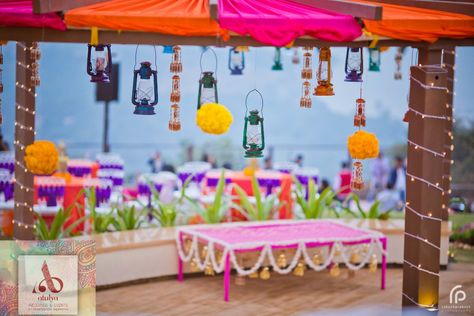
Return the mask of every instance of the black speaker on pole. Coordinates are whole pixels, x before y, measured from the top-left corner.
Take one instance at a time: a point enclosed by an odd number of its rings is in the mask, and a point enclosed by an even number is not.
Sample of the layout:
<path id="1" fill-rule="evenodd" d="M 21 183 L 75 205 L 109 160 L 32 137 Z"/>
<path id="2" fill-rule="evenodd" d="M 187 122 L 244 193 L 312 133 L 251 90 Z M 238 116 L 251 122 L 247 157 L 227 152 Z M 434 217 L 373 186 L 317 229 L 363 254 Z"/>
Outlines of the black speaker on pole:
<path id="1" fill-rule="evenodd" d="M 111 101 L 118 101 L 119 73 L 119 64 L 112 64 L 112 72 L 110 78 L 110 83 L 98 83 L 96 86 L 96 101 L 105 101 L 104 112 L 104 122 L 103 137 L 102 150 L 105 154 L 110 151 L 110 145 L 108 140 L 109 120 L 109 105 Z"/>

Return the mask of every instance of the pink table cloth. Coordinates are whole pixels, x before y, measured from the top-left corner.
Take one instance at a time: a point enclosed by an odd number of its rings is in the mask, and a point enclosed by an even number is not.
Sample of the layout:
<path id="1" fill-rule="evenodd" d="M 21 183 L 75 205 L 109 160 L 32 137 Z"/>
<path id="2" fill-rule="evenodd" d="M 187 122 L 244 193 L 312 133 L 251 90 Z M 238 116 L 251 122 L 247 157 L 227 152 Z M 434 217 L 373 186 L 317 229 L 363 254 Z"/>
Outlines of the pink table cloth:
<path id="1" fill-rule="evenodd" d="M 307 35 L 314 37 L 321 40 L 337 42 L 346 41 L 351 41 L 360 36 L 362 32 L 361 28 L 355 19 L 351 16 L 314 8 L 300 4 L 287 0 L 219 0 L 218 6 L 219 22 L 220 27 L 237 33 L 241 35 L 249 35 L 258 41 L 267 44 L 275 46 L 284 46 L 291 43 L 295 39 L 302 36 Z"/>
<path id="2" fill-rule="evenodd" d="M 272 266 L 274 271 L 283 274 L 291 272 L 302 259 L 312 270 L 321 271 L 330 267 L 335 262 L 342 262 L 351 270 L 362 269 L 376 251 L 381 252 L 382 262 L 382 271 L 381 288 L 385 289 L 386 251 L 386 237 L 380 232 L 353 227 L 333 220 L 280 220 L 276 221 L 245 223 L 231 223 L 215 225 L 198 225 L 178 228 L 177 235 L 178 265 L 178 280 L 183 281 L 183 262 L 193 261 L 199 269 L 203 270 L 210 265 L 216 273 L 224 272 L 224 298 L 227 302 L 229 297 L 230 279 L 230 271 L 233 265 L 239 275 L 248 275 L 255 272 L 265 264 Z M 240 267 L 236 254 L 250 251 L 259 253 L 256 263 L 250 268 Z M 295 254 L 286 267 L 280 267 L 273 252 L 284 249 L 295 249 Z M 362 245 L 366 245 L 366 252 L 361 261 L 355 264 L 351 262 L 351 250 Z M 311 252 L 322 250 L 327 251 L 324 262 L 320 264 L 313 263 Z M 207 247 L 206 257 L 202 259 L 201 254 L 203 246 Z M 218 259 L 217 253 L 222 253 L 222 260 Z"/>
<path id="3" fill-rule="evenodd" d="M 23 27 L 48 28 L 64 31 L 66 30 L 66 25 L 56 13 L 34 14 L 33 11 L 32 0 L 0 0 L 0 26 Z"/>

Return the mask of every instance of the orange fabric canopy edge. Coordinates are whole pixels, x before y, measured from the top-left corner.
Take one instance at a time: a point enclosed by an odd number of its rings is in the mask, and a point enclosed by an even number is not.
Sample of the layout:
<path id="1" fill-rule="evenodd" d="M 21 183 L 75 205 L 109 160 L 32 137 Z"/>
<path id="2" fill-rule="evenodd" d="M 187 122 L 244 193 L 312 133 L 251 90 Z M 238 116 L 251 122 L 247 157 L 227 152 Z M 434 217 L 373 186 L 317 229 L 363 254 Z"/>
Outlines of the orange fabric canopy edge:
<path id="1" fill-rule="evenodd" d="M 474 17 L 466 15 L 426 9 L 374 2 L 363 0 L 352 0 L 355 2 L 368 3 L 383 6 L 383 15 L 382 20 L 378 21 L 364 19 L 365 28 L 371 33 L 396 39 L 412 41 L 424 41 L 432 43 L 441 38 L 456 38 L 454 39 L 474 37 Z"/>
<path id="2" fill-rule="evenodd" d="M 68 27 L 95 27 L 116 30 L 145 31 L 184 36 L 216 36 L 222 33 L 217 23 L 210 18 L 209 0 L 142 0 L 138 1 L 122 0 L 114 0 L 106 2 L 100 3 L 84 7 L 76 8 L 65 13 L 65 21 Z"/>

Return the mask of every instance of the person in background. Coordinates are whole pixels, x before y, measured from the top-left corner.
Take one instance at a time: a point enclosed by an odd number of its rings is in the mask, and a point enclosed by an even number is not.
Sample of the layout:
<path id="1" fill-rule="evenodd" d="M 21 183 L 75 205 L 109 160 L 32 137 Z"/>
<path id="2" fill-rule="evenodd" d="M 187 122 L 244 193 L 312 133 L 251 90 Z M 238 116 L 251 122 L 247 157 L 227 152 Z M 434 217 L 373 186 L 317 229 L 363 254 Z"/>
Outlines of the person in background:
<path id="1" fill-rule="evenodd" d="M 297 163 L 298 167 L 303 167 L 303 156 L 302 154 L 298 154 L 295 159 L 294 161 L 296 165 Z"/>
<path id="2" fill-rule="evenodd" d="M 389 181 L 393 187 L 399 194 L 399 198 L 402 203 L 406 202 L 405 201 L 406 178 L 406 167 L 405 167 L 403 158 L 399 156 L 398 155 L 395 159 L 395 165 L 393 169 L 391 171 Z"/>
<path id="3" fill-rule="evenodd" d="M 382 152 L 380 152 L 378 157 L 373 161 L 371 173 L 371 184 L 368 196 L 368 200 L 372 200 L 377 194 L 379 192 L 385 188 L 388 181 L 388 178 L 390 171 L 389 161 L 385 158 Z"/>
<path id="4" fill-rule="evenodd" d="M 349 164 L 346 162 L 342 162 L 341 165 L 341 169 L 334 179 L 334 183 L 333 188 L 337 193 L 337 198 L 340 202 L 341 201 L 345 200 L 347 196 L 351 193 L 351 189 L 350 185 L 351 181 L 351 171 L 349 168 Z"/>
<path id="5" fill-rule="evenodd" d="M 4 141 L 3 136 L 4 135 L 0 134 L 0 151 L 9 151 L 9 147 L 8 143 Z"/>
<path id="6" fill-rule="evenodd" d="M 330 187 L 330 184 L 328 180 L 324 178 L 323 180 L 322 178 L 321 184 L 318 188 L 318 192 L 319 194 L 323 192 L 326 188 Z"/>
<path id="7" fill-rule="evenodd" d="M 270 157 L 266 157 L 264 160 L 264 165 L 263 169 L 266 170 L 271 170 L 273 169 L 273 165 L 272 158 Z"/>
<path id="8" fill-rule="evenodd" d="M 217 164 L 215 159 L 212 155 L 207 153 L 203 153 L 202 157 L 202 161 L 205 162 L 209 163 L 212 167 L 214 169 L 215 169 L 217 168 Z"/>
<path id="9" fill-rule="evenodd" d="M 376 199 L 380 201 L 380 207 L 381 211 L 386 212 L 390 211 L 391 210 L 400 210 L 400 198 L 399 194 L 394 188 L 393 184 L 390 182 L 388 182 L 385 189 L 381 191 L 376 195 Z"/>
<path id="10" fill-rule="evenodd" d="M 161 171 L 162 171 L 164 163 L 163 163 L 160 152 L 157 151 L 154 155 L 155 156 L 151 157 L 148 161 L 149 166 L 150 164 L 151 172 L 153 173 L 157 173 Z"/>

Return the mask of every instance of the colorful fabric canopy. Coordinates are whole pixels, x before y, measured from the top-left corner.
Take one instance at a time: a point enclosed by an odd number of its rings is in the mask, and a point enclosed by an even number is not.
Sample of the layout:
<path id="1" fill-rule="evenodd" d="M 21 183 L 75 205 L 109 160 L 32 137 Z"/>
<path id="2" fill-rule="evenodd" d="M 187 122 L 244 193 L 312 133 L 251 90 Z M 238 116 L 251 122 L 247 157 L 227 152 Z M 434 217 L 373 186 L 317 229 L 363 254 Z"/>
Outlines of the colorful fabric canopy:
<path id="1" fill-rule="evenodd" d="M 351 41 L 361 35 L 361 28 L 352 16 L 340 14 L 314 8 L 285 0 L 219 0 L 218 4 L 219 22 L 221 27 L 237 33 L 241 35 L 249 35 L 260 42 L 276 46 L 283 46 L 289 44 L 295 39 L 305 35 L 309 35 L 321 40 L 338 42 L 341 41 Z"/>
<path id="2" fill-rule="evenodd" d="M 40 14 L 34 14 L 33 11 L 32 0 L 0 0 L 0 26 L 23 27 L 50 28 L 64 31 L 66 30 L 66 26 L 60 17 L 56 13 Z"/>
<path id="3" fill-rule="evenodd" d="M 66 13 L 65 17 L 66 25 L 74 27 L 96 27 L 117 30 L 127 30 L 156 32 L 167 34 L 186 36 L 214 36 L 218 34 L 220 30 L 218 24 L 214 21 L 210 19 L 209 4 L 209 0 L 142 0 L 138 1 L 122 0 L 113 0 L 107 2 L 99 3 L 92 5 L 71 10 Z"/>
<path id="4" fill-rule="evenodd" d="M 474 17 L 465 15 L 440 11 L 411 7 L 374 2 L 362 0 L 357 0 L 354 2 L 360 2 L 374 4 L 383 6 L 383 17 L 381 21 L 363 20 L 367 30 L 375 34 L 401 40 L 434 42 L 440 38 L 463 38 L 474 37 Z"/>

